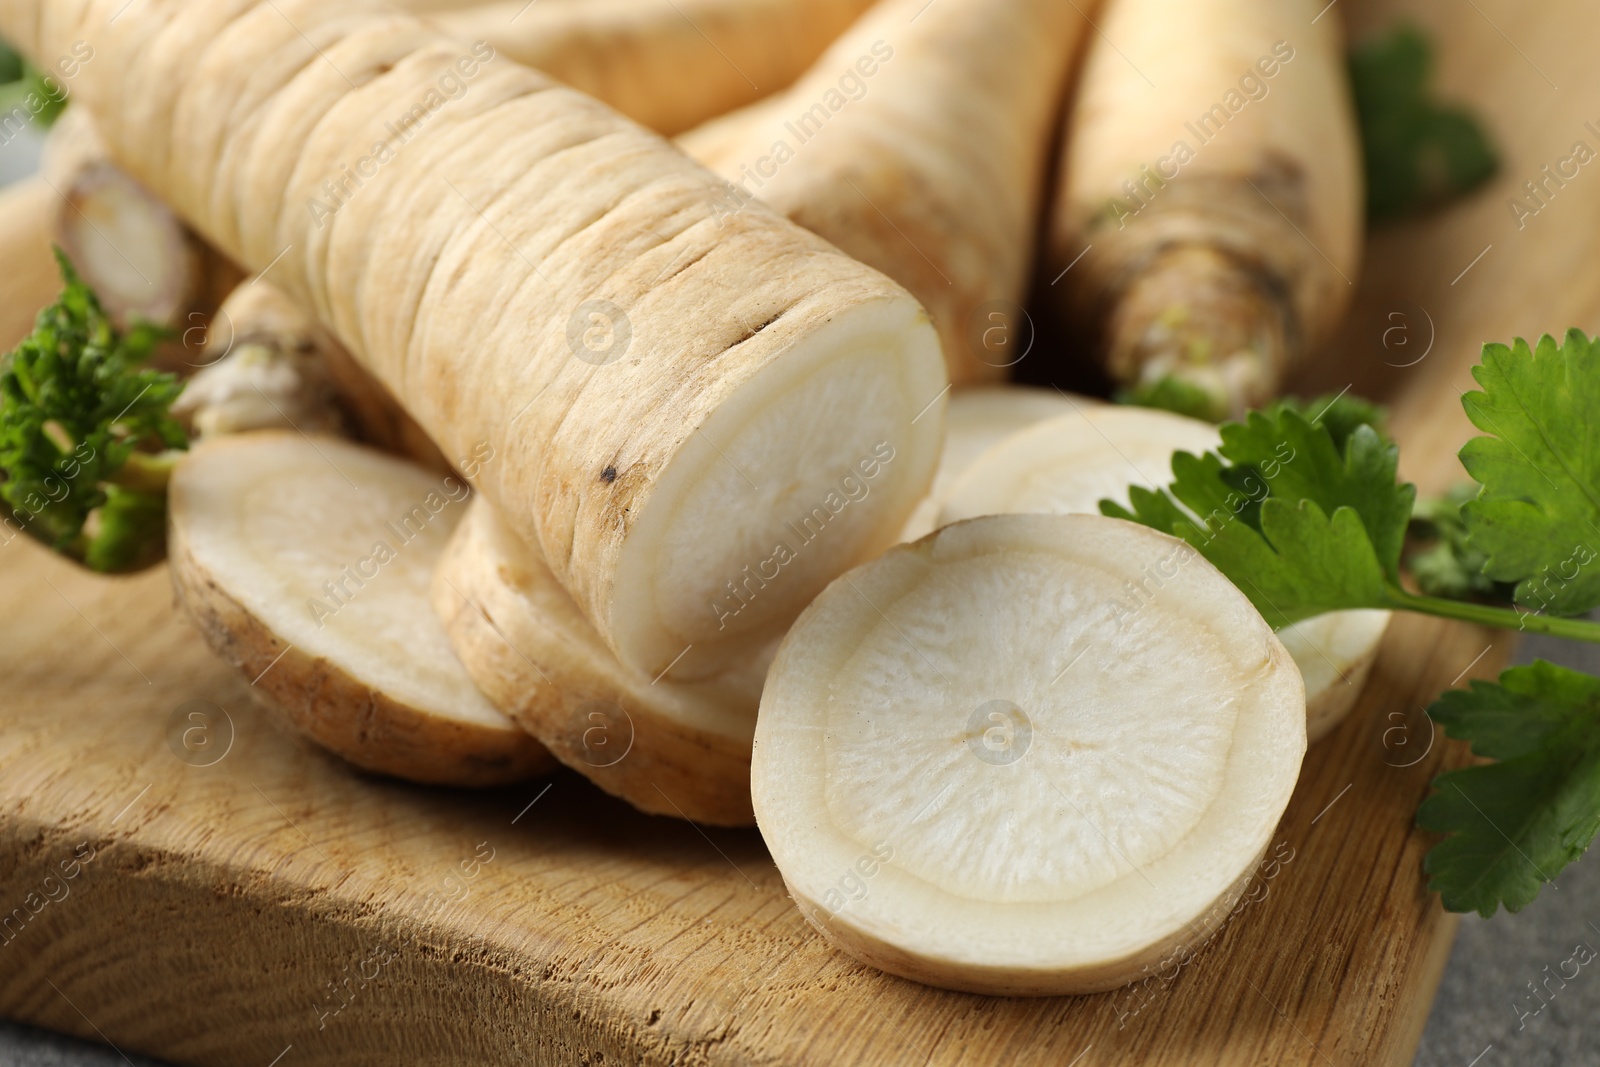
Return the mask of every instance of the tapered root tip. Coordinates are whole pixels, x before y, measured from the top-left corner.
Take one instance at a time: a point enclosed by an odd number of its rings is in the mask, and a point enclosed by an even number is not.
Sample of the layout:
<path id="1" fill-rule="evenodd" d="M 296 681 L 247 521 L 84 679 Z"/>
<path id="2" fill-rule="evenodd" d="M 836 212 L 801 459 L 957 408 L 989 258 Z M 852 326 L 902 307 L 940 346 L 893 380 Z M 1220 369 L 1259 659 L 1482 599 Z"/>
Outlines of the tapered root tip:
<path id="1" fill-rule="evenodd" d="M 1246 265 L 1218 250 L 1201 247 L 1183 247 L 1164 251 L 1127 285 L 1108 324 L 1107 349 L 1111 373 L 1126 385 L 1137 388 L 1174 378 L 1198 388 L 1209 400 L 1214 417 L 1237 417 L 1274 395 L 1288 366 L 1291 331 L 1287 303 Z"/>

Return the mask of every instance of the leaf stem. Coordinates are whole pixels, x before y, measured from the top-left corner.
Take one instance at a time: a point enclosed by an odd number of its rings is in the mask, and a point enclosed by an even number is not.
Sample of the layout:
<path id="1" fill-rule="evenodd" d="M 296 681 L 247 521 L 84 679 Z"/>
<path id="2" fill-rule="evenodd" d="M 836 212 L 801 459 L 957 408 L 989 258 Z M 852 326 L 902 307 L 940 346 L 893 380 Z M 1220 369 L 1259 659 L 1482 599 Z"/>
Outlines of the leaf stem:
<path id="1" fill-rule="evenodd" d="M 1438 597 L 1413 594 L 1386 582 L 1386 602 L 1384 607 L 1454 619 L 1494 628 L 1549 635 L 1600 644 L 1600 623 L 1582 619 L 1555 617 L 1532 611 L 1524 611 Z"/>

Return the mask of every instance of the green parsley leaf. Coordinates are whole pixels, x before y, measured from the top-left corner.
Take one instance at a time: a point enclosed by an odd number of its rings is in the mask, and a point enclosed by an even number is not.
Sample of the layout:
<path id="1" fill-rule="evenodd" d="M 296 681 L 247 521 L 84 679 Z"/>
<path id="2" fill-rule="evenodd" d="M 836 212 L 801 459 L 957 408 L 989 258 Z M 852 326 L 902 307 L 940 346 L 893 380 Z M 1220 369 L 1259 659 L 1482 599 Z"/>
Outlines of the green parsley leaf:
<path id="1" fill-rule="evenodd" d="M 23 61 L 20 55 L 1 39 L 0 41 L 0 85 L 7 84 L 21 79 L 23 75 Z"/>
<path id="2" fill-rule="evenodd" d="M 1461 513 L 1463 506 L 1478 496 L 1479 488 L 1475 483 L 1461 483 L 1440 497 L 1418 500 L 1413 513 L 1409 535 L 1424 544 L 1409 553 L 1405 566 L 1425 594 L 1459 600 L 1483 600 L 1509 605 L 1513 597 L 1513 586 L 1493 580 L 1483 572 L 1488 556 L 1469 541 L 1467 525 Z"/>
<path id="3" fill-rule="evenodd" d="M 24 61 L 19 78 L 0 85 L 0 113 L 25 118 L 41 130 L 48 129 L 66 108 L 69 96 L 65 85 L 53 75 L 40 71 Z"/>
<path id="4" fill-rule="evenodd" d="M 1348 64 L 1363 144 L 1369 220 L 1388 220 L 1430 209 L 1474 188 L 1492 176 L 1498 165 L 1493 147 L 1469 111 L 1435 102 L 1428 88 L 1434 60 L 1428 39 L 1413 26 L 1403 25 L 1354 49 Z"/>
<path id="5" fill-rule="evenodd" d="M 1143 523 L 1186 540 L 1236 584 L 1275 628 L 1332 610 L 1387 606 L 1389 587 L 1398 582 L 1400 554 L 1415 494 L 1414 486 L 1396 482 L 1398 450 L 1365 422 L 1350 430 L 1341 451 L 1328 427 L 1310 422 L 1291 405 L 1281 404 L 1222 427 L 1219 452 L 1199 457 L 1179 452 L 1172 461 L 1174 480 L 1168 490 L 1130 490 L 1130 510 L 1102 500 L 1102 513 Z"/>
<path id="6" fill-rule="evenodd" d="M 0 497 L 13 526 L 96 570 L 126 570 L 159 558 L 163 523 L 154 518 L 152 496 L 164 506 L 164 480 L 172 458 L 153 450 L 186 448 L 186 431 L 167 411 L 184 386 L 174 375 L 141 368 L 163 331 L 139 325 L 120 336 L 92 293 L 58 251 L 65 287 L 58 301 L 38 314 L 34 332 L 0 363 Z"/>
<path id="7" fill-rule="evenodd" d="M 1473 438 L 1459 453 L 1465 469 L 1483 486 L 1479 497 L 1462 508 L 1471 545 L 1488 556 L 1484 572 L 1497 582 L 1516 583 L 1516 600 L 1523 605 L 1558 616 L 1582 615 L 1600 604 L 1600 461 L 1600 343 L 1573 329 L 1560 344 L 1547 334 L 1532 348 L 1520 338 L 1512 346 L 1486 345 L 1473 375 L 1483 389 L 1466 394 L 1462 402 L 1473 425 L 1491 436 Z"/>
<path id="8" fill-rule="evenodd" d="M 1435 793 L 1422 804 L 1416 822 L 1425 830 L 1450 834 L 1430 851 L 1424 865 L 1430 890 L 1439 892 L 1446 907 L 1453 911 L 1474 910 L 1487 919 L 1501 906 L 1513 913 L 1534 900 L 1542 886 L 1582 854 L 1600 830 L 1600 679 L 1541 661 L 1505 671 L 1497 683 L 1474 681 L 1470 689 L 1445 692 L 1428 712 L 1451 736 L 1471 741 L 1473 753 L 1501 761 L 1445 773 L 1434 780 Z"/>
<path id="9" fill-rule="evenodd" d="M 1326 428 L 1333 437 L 1336 450 L 1342 454 L 1348 441 L 1358 426 L 1369 425 L 1383 440 L 1387 441 L 1387 411 L 1380 405 L 1346 391 L 1337 395 L 1320 397 L 1308 400 L 1292 397 L 1281 398 L 1268 408 L 1268 412 L 1279 409 L 1293 410 L 1308 421 Z"/>

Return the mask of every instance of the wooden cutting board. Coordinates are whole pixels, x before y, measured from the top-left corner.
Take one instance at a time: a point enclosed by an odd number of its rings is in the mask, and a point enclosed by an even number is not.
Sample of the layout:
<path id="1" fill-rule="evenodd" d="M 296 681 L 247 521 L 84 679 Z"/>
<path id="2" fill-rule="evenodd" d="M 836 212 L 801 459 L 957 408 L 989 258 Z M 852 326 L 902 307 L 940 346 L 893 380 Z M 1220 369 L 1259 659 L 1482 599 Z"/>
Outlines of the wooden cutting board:
<path id="1" fill-rule="evenodd" d="M 211 658 L 173 607 L 163 571 L 113 581 L 78 573 L 20 538 L 0 550 L 0 921 L 0 1014 L 184 1063 L 215 1065 L 634 1063 L 1190 1065 L 1409 1064 L 1456 926 L 1424 889 L 1419 865 L 1430 841 L 1411 826 L 1431 776 L 1465 757 L 1432 733 L 1420 709 L 1443 687 L 1492 672 L 1510 651 L 1507 638 L 1427 620 L 1397 620 L 1360 704 L 1336 734 L 1314 747 L 1279 835 L 1278 864 L 1200 957 L 1133 992 L 1048 1000 L 994 999 L 931 990 L 865 969 L 827 947 L 791 906 L 757 833 L 710 830 L 637 814 L 570 775 L 486 795 L 423 789 L 364 777 L 280 732 L 250 703 L 247 685 Z M 1525 7 L 1508 0 L 1342 3 L 1357 34 L 1407 11 L 1443 42 L 1442 86 L 1486 117 L 1506 156 L 1499 185 L 1444 215 L 1377 236 L 1346 338 L 1316 371 L 1313 386 L 1392 396 L 1409 476 L 1435 489 L 1457 475 L 1452 451 L 1470 434 L 1457 401 L 1480 341 L 1577 325 L 1597 329 L 1600 169 L 1588 168 L 1519 232 L 1505 199 L 1580 139 L 1600 144 L 1583 122 L 1600 118 L 1600 69 L 1588 54 L 1600 15 L 1574 0 Z M 210 766 L 180 759 L 172 739 L 209 708 Z"/>

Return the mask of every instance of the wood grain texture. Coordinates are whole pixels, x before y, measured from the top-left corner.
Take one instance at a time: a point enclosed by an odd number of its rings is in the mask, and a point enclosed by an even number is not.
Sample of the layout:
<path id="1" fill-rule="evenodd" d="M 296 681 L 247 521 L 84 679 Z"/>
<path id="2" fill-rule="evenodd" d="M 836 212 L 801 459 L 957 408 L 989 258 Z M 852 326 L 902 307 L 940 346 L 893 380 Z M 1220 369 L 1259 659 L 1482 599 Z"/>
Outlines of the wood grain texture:
<path id="1" fill-rule="evenodd" d="M 211 659 L 171 607 L 162 572 L 114 582 L 74 573 L 21 540 L 0 556 L 0 595 L 17 607 L 0 630 L 8 692 L 0 743 L 0 907 L 39 908 L 0 948 L 0 1013 L 188 1063 L 262 1065 L 293 1044 L 284 1064 L 588 1062 L 1064 1063 L 1093 1044 L 1083 1063 L 1404 1063 L 1446 950 L 1450 923 L 1421 886 L 1418 868 L 1427 841 L 1410 829 L 1410 815 L 1447 750 L 1439 744 L 1416 767 L 1395 768 L 1427 740 L 1416 707 L 1457 675 L 1488 642 L 1476 632 L 1429 622 L 1402 621 L 1352 719 L 1308 754 L 1307 772 L 1279 836 L 1294 853 L 1207 950 L 1173 976 L 1143 989 L 1078 999 L 1004 1000 L 938 992 L 869 971 L 828 948 L 791 906 L 755 832 L 708 830 L 636 813 L 570 775 L 504 793 L 462 794 L 367 779 L 276 729 L 252 708 L 243 682 Z M 212 700 L 232 717 L 233 745 L 214 766 L 191 766 L 175 756 L 167 730 L 180 704 Z M 57 871 L 83 842 L 95 853 L 71 881 Z"/>
<path id="2" fill-rule="evenodd" d="M 1464 761 L 1459 747 L 1434 740 L 1419 709 L 1444 685 L 1494 670 L 1510 652 L 1507 639 L 1432 620 L 1398 619 L 1362 697 L 1346 723 L 1308 752 L 1305 773 L 1278 836 L 1293 855 L 1195 960 L 1136 991 L 1081 998 L 1007 1000 L 938 992 L 871 972 L 829 949 L 792 908 L 757 835 L 641 816 L 570 775 L 510 791 L 465 795 L 366 778 L 274 728 L 172 609 L 164 572 L 111 581 L 76 573 L 20 539 L 0 547 L 0 673 L 0 1014 L 191 1064 L 251 1065 L 576 1063 L 1248 1065 L 1409 1064 L 1456 924 L 1424 890 L 1419 864 L 1430 842 L 1410 821 L 1433 773 Z M 1346 341 L 1320 363 L 1315 385 L 1394 395 L 1408 476 L 1436 489 L 1455 475 L 1454 448 L 1470 433 L 1456 403 L 1480 340 L 1594 323 L 1600 280 L 1589 245 L 1600 217 L 1600 172 L 1588 168 L 1519 234 L 1504 198 L 1584 135 L 1584 103 L 1600 99 L 1600 71 L 1583 54 L 1599 16 L 1568 0 L 1522 9 L 1507 0 L 1477 0 L 1482 13 L 1440 0 L 1370 3 L 1349 13 L 1358 33 L 1405 9 L 1444 40 L 1443 85 L 1485 112 L 1506 156 L 1498 187 L 1439 216 L 1378 235 Z M 212 701 L 232 717 L 232 746 L 212 767 L 180 761 L 167 735 L 188 700 Z M 1425 308 L 1438 334 L 1423 361 L 1381 345 L 1389 311 Z M 95 851 L 70 880 L 61 872 L 81 843 Z M 1494 249 L 1451 284 L 1487 243 Z"/>

